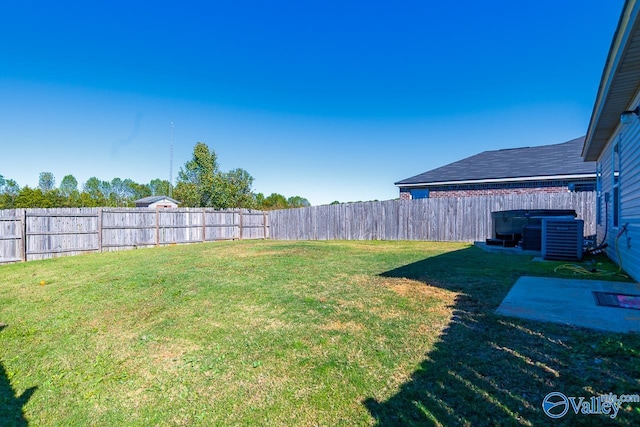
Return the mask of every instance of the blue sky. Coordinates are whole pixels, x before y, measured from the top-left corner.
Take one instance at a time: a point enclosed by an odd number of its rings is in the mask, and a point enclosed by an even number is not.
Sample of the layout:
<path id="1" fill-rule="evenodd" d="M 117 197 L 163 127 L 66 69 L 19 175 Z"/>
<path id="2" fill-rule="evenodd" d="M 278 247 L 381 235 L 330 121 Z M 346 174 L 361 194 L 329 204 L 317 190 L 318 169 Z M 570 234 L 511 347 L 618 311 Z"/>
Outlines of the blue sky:
<path id="1" fill-rule="evenodd" d="M 157 1 L 151 2 L 44 2 L 36 1 L 6 2 L 1 6 L 0 45 L 0 174 L 23 185 L 36 186 L 40 171 L 54 172 L 58 185 L 65 174 L 72 174 L 82 183 L 92 176 L 105 180 L 130 178 L 141 183 L 169 177 L 171 126 L 174 122 L 173 177 L 191 156 L 195 142 L 203 141 L 216 151 L 221 169 L 245 168 L 254 178 L 254 191 L 307 197 L 312 204 L 397 198 L 394 182 L 486 150 L 560 143 L 585 134 L 606 57 L 623 5 L 623 0 L 457 1 L 242 1 Z"/>

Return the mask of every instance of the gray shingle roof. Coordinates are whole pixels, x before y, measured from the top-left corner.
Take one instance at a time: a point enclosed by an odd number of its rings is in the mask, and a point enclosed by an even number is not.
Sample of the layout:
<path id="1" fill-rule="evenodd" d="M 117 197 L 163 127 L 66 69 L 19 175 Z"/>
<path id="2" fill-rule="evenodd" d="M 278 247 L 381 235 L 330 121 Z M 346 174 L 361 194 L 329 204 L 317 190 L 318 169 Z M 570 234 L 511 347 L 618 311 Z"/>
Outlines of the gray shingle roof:
<path id="1" fill-rule="evenodd" d="M 138 204 L 149 204 L 154 203 L 161 200 L 167 200 L 177 204 L 181 203 L 167 196 L 149 196 L 136 200 L 135 203 Z"/>
<path id="2" fill-rule="evenodd" d="M 594 175 L 596 171 L 596 162 L 584 162 L 581 153 L 585 138 L 581 137 L 570 141 L 558 144 L 541 146 L 487 151 L 394 183 L 400 187 L 404 185 L 429 184 L 457 181 L 476 181 L 511 178 L 515 180 L 534 177 L 546 177 L 564 175 Z"/>

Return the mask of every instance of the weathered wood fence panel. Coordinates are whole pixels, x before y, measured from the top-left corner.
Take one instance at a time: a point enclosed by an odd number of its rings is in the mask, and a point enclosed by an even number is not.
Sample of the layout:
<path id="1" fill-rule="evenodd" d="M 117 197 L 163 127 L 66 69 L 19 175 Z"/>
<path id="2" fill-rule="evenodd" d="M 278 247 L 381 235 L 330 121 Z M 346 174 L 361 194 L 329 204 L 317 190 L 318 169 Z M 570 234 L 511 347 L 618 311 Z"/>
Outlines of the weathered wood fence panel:
<path id="1" fill-rule="evenodd" d="M 104 209 L 99 212 L 102 224 L 101 231 L 102 232 L 101 243 L 102 251 L 113 251 L 151 246 L 155 246 L 158 241 L 158 218 L 160 215 L 161 210 L 156 211 L 152 209 Z"/>
<path id="2" fill-rule="evenodd" d="M 410 200 L 398 200 L 317 206 L 304 208 L 272 211 L 268 214 L 270 238 L 279 240 L 395 240 L 462 241 L 460 242 L 482 241 L 492 236 L 492 221 L 491 212 L 504 210 L 525 209 L 573 209 L 585 223 L 584 235 L 594 235 L 596 228 L 596 193 L 592 192 L 560 193 L 488 196 L 479 197 L 441 198 Z"/>
<path id="3" fill-rule="evenodd" d="M 240 227 L 241 227 L 239 211 L 225 211 L 205 210 L 204 212 L 206 223 L 207 224 L 204 231 L 205 240 L 209 241 L 214 240 L 232 240 L 241 238 Z M 266 238 L 266 236 L 262 236 L 261 238 Z"/>
<path id="4" fill-rule="evenodd" d="M 172 210 L 160 210 L 159 213 L 157 226 L 158 232 L 157 241 L 161 244 L 170 244 L 174 242 L 189 243 L 203 242 L 207 240 L 204 232 L 206 225 L 204 211 L 182 210 Z"/>
<path id="5" fill-rule="evenodd" d="M 13 209 L 11 210 L 0 210 L 0 262 L 11 262 L 24 261 L 24 212 L 21 210 Z"/>
<path id="6" fill-rule="evenodd" d="M 24 214 L 25 222 L 24 236 L 25 240 L 25 249 L 24 260 L 31 260 L 40 259 L 63 255 L 75 255 L 83 253 L 98 251 L 98 234 L 99 236 L 97 210 L 93 208 L 64 209 L 59 207 L 58 209 L 27 209 Z"/>
<path id="7" fill-rule="evenodd" d="M 248 210 L 178 209 L 161 210 L 138 208 L 133 209 L 95 208 L 60 208 L 56 209 L 17 209 L 0 211 L 0 263 L 25 261 L 94 252 L 104 252 L 154 246 L 234 239 L 266 239 L 269 234 L 268 216 L 265 212 Z"/>
<path id="8" fill-rule="evenodd" d="M 245 210 L 238 213 L 238 219 L 241 225 L 239 228 L 240 234 L 239 239 L 255 239 L 268 238 L 269 234 L 268 231 L 268 221 L 266 212 L 258 211 L 249 211 Z"/>

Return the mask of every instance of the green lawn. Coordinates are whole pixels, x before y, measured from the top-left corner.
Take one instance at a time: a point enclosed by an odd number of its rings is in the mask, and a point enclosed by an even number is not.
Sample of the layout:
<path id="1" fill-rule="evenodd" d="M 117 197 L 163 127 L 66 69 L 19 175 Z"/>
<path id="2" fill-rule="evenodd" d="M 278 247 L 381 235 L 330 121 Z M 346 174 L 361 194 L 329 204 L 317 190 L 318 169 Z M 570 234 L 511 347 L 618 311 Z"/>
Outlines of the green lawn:
<path id="1" fill-rule="evenodd" d="M 537 425 L 552 422 L 541 410 L 542 397 L 554 390 L 576 397 L 611 392 L 618 394 L 640 393 L 640 336 L 597 332 L 497 316 L 492 313 L 520 275 L 568 276 L 568 270 L 553 272 L 560 263 L 531 263 L 529 257 L 489 254 L 468 245 L 421 242 L 303 242 L 245 241 L 179 246 L 90 255 L 0 266 L 0 426 L 231 425 Z M 567 414 L 559 423 L 640 425 L 640 406 L 626 405 L 614 421 L 601 416 Z M 600 268 L 616 269 L 603 260 Z"/>

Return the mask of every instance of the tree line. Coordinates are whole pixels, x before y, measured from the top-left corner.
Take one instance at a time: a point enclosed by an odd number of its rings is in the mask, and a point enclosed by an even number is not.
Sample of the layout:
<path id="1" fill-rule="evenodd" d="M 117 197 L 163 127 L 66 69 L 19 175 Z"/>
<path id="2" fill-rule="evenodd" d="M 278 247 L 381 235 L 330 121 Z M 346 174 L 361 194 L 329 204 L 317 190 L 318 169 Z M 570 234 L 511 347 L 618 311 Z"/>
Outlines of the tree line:
<path id="1" fill-rule="evenodd" d="M 192 157 L 179 171 L 175 186 L 167 180 L 155 179 L 146 184 L 137 183 L 130 179 L 115 178 L 110 181 L 101 180 L 96 177 L 90 177 L 81 187 L 74 175 L 65 175 L 57 188 L 54 173 L 41 171 L 36 189 L 28 186 L 20 187 L 15 180 L 3 177 L 0 173 L 0 209 L 25 208 L 88 207 L 134 207 L 136 200 L 150 196 L 170 196 L 179 201 L 181 207 L 208 207 L 220 209 L 231 208 L 242 208 L 266 210 L 310 206 L 309 201 L 301 196 L 286 197 L 275 192 L 268 196 L 252 191 L 253 178 L 246 170 L 239 168 L 226 172 L 220 170 L 215 152 L 204 143 L 198 142 L 194 148 Z"/>

